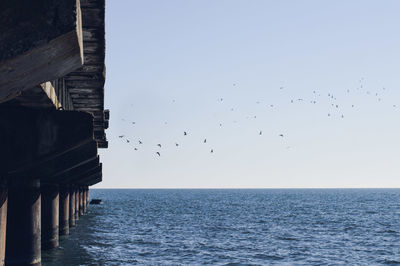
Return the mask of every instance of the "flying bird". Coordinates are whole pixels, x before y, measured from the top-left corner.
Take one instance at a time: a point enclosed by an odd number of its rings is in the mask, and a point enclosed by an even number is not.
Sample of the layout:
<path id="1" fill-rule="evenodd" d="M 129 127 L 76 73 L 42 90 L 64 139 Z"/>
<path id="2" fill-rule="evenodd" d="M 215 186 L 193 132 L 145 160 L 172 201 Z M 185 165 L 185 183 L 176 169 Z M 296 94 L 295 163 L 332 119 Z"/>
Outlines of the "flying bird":
<path id="1" fill-rule="evenodd" d="M 157 147 L 158 145 L 161 149 L 161 144 L 157 144 Z"/>
<path id="2" fill-rule="evenodd" d="M 157 155 L 160 156 L 160 152 L 156 152 Z"/>
<path id="3" fill-rule="evenodd" d="M 138 140 L 139 144 L 142 144 L 142 141 L 139 140 L 139 142 Z"/>
<path id="4" fill-rule="evenodd" d="M 204 139 L 204 143 L 208 142 L 207 141 L 207 139 Z"/>
<path id="5" fill-rule="evenodd" d="M 281 137 L 284 137 L 284 135 L 282 134 L 278 135 Z"/>
<path id="6" fill-rule="evenodd" d="M 212 148 L 210 152 L 211 153 L 213 153 L 214 152 Z"/>
<path id="7" fill-rule="evenodd" d="M 187 134 L 186 130 L 185 132 L 184 130 L 184 136 L 188 135 Z"/>
<path id="8" fill-rule="evenodd" d="M 125 135 L 120 135 L 119 138 L 121 138 L 125 137 Z"/>
<path id="9" fill-rule="evenodd" d="M 261 132 L 260 130 L 259 135 L 262 135 L 262 131 Z"/>

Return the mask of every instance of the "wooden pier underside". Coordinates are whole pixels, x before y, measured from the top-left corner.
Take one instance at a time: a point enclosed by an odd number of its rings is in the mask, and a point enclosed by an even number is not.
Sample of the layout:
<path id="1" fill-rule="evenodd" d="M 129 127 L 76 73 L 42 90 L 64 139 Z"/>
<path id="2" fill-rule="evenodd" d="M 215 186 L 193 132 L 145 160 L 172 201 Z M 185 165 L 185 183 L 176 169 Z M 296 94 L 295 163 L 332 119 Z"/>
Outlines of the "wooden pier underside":
<path id="1" fill-rule="evenodd" d="M 76 226 L 75 221 L 86 212 L 89 197 L 88 188 L 102 181 L 102 165 L 98 153 L 98 148 L 108 148 L 105 131 L 108 127 L 110 114 L 108 110 L 104 110 L 105 58 L 105 32 L 104 28 L 105 0 L 5 0 L 0 2 L 0 182 L 0 265 L 41 265 L 41 249 L 53 248 L 59 245 L 59 235 L 69 234 L 69 226 Z"/>
<path id="2" fill-rule="evenodd" d="M 85 185 L 101 179 L 101 165 L 96 149 L 108 147 L 105 130 L 108 126 L 109 112 L 104 110 L 105 58 L 104 16 L 105 0 L 40 0 L 36 1 L 16 0 L 7 0 L 0 3 L 0 84 L 0 144 L 2 148 L 0 154 L 0 177 L 4 179 L 17 178 L 28 178 L 65 184 L 71 181 Z M 95 174 L 91 170 L 96 169 Z"/>

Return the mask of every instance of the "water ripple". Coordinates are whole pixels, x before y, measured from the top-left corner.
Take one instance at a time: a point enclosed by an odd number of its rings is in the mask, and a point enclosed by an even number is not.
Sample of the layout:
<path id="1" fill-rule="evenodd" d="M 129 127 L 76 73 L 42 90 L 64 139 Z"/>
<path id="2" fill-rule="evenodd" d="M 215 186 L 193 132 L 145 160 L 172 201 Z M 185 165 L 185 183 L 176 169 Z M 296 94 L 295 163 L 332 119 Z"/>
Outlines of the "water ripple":
<path id="1" fill-rule="evenodd" d="M 383 264 L 400 265 L 400 190 L 395 189 L 357 190 L 316 190 L 92 190 L 92 196 L 104 199 L 104 205 L 90 206 L 89 213 L 78 221 L 78 226 L 72 229 L 70 236 L 62 239 L 60 248 L 43 254 L 43 265 L 49 265 L 75 265 L 201 265 L 205 264 L 226 265 L 336 265 L 340 264 L 369 265 Z"/>

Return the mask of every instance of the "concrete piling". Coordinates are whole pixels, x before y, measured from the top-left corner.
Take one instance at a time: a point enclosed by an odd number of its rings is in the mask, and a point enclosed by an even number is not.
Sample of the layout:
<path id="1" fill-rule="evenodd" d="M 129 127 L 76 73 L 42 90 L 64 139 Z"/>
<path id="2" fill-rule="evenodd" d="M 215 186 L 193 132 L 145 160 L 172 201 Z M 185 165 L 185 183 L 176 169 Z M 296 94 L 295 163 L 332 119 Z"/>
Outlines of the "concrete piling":
<path id="1" fill-rule="evenodd" d="M 6 240 L 6 235 L 7 215 L 8 195 L 8 190 L 5 183 L 0 186 L 0 265 L 4 265 L 5 256 Z"/>
<path id="2" fill-rule="evenodd" d="M 79 216 L 82 216 L 84 212 L 83 201 L 83 191 L 82 187 L 79 187 Z"/>
<path id="3" fill-rule="evenodd" d="M 69 223 L 69 227 L 75 227 L 75 209 L 76 205 L 75 198 L 75 192 L 74 187 L 70 186 L 69 189 Z"/>
<path id="4" fill-rule="evenodd" d="M 41 265 L 41 199 L 40 182 L 37 178 L 36 180 L 29 180 L 19 181 L 13 180 L 13 184 L 9 184 L 8 199 L 7 229 L 6 230 L 6 246 L 5 265 Z"/>
<path id="5" fill-rule="evenodd" d="M 69 226 L 70 220 L 69 222 L 70 209 L 69 211 L 70 203 L 70 195 L 68 186 L 61 186 L 60 188 L 59 203 L 59 235 L 68 235 L 69 233 Z"/>
<path id="6" fill-rule="evenodd" d="M 87 199 L 86 194 L 87 192 L 86 187 L 83 187 L 82 192 L 83 190 L 82 198 L 83 196 L 83 212 L 86 213 L 87 211 Z"/>
<path id="7" fill-rule="evenodd" d="M 75 197 L 75 221 L 79 220 L 79 215 L 80 217 L 79 212 L 79 190 L 76 186 L 74 189 Z"/>
<path id="8" fill-rule="evenodd" d="M 41 187 L 41 234 L 42 250 L 50 249 L 59 246 L 59 186 L 56 184 L 42 184 Z"/>
<path id="9" fill-rule="evenodd" d="M 89 206 L 89 201 L 90 203 L 89 198 L 89 189 L 90 188 L 86 187 L 86 199 L 87 209 Z"/>

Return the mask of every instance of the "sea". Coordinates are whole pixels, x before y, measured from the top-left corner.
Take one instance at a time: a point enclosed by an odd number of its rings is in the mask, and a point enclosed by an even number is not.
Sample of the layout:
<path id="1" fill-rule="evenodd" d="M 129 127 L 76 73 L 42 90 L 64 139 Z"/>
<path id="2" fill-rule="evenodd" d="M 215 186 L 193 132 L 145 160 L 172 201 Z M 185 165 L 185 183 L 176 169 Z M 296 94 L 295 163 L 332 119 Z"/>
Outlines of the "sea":
<path id="1" fill-rule="evenodd" d="M 42 253 L 42 265 L 256 265 L 400 265 L 400 189 L 91 189 L 89 197 L 102 199 L 103 205 L 90 205 L 87 213 L 77 221 L 77 226 L 71 229 L 70 235 L 61 238 L 59 248 Z"/>

